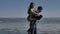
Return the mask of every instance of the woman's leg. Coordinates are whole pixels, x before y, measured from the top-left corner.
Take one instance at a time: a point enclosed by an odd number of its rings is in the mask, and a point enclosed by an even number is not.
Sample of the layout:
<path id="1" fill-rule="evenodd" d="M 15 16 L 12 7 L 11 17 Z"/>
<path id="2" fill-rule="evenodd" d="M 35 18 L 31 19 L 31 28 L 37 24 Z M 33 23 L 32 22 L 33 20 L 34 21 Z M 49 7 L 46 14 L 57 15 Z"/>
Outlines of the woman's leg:
<path id="1" fill-rule="evenodd" d="M 34 25 L 33 27 L 33 21 L 30 21 L 30 28 L 28 30 L 28 34 L 33 34 L 33 29 Z"/>

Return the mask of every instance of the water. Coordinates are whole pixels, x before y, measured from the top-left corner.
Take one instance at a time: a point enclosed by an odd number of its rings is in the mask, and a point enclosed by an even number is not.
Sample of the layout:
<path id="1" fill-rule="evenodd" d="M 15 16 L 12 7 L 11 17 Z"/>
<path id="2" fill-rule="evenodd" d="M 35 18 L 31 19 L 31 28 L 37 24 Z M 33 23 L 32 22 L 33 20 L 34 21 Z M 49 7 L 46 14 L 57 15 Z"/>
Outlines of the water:
<path id="1" fill-rule="evenodd" d="M 0 34 L 27 34 L 27 31 L 29 27 L 29 23 L 26 18 L 0 18 Z M 60 18 L 42 18 L 41 20 L 36 22 L 37 24 L 37 33 L 40 34 L 60 34 Z"/>

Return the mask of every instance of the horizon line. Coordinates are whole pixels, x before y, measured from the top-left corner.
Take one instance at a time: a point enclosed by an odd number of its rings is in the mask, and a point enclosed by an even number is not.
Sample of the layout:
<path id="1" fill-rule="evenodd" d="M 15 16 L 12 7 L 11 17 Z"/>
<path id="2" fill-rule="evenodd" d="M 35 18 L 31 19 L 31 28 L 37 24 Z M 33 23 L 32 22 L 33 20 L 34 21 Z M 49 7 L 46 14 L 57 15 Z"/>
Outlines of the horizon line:
<path id="1" fill-rule="evenodd" d="M 28 18 L 26 17 L 0 17 L 1 18 Z M 60 18 L 60 17 L 42 17 L 45 18 Z"/>

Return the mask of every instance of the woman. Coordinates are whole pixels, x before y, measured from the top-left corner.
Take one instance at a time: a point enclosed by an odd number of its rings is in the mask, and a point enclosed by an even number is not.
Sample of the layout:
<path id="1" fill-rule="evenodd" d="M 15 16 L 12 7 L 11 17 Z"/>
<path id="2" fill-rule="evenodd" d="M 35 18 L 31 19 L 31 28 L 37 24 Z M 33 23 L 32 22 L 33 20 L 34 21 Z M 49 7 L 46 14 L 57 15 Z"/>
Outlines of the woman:
<path id="1" fill-rule="evenodd" d="M 28 21 L 32 21 L 34 19 L 32 17 L 35 15 L 37 15 L 36 11 L 35 13 L 36 10 L 34 6 L 34 4 L 35 3 L 31 2 L 28 10 Z"/>
<path id="2" fill-rule="evenodd" d="M 28 33 L 30 34 L 34 34 L 32 33 L 36 34 L 36 22 L 35 24 L 36 20 L 37 19 L 33 18 L 33 16 L 38 14 L 35 12 L 36 10 L 34 6 L 34 4 L 35 3 L 31 2 L 28 10 L 28 18 L 27 18 L 30 23 L 30 28 L 28 29 Z M 35 29 L 35 30 L 34 31 L 34 29 Z"/>

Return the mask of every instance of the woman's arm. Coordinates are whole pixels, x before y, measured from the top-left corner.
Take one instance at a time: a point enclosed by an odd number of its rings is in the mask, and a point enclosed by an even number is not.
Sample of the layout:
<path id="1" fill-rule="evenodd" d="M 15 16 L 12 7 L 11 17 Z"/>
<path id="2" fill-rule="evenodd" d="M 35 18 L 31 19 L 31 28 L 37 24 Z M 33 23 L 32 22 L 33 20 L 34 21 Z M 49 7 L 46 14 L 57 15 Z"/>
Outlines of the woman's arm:
<path id="1" fill-rule="evenodd" d="M 37 15 L 36 11 L 35 13 L 36 10 L 35 9 L 31 9 L 31 13 Z"/>

